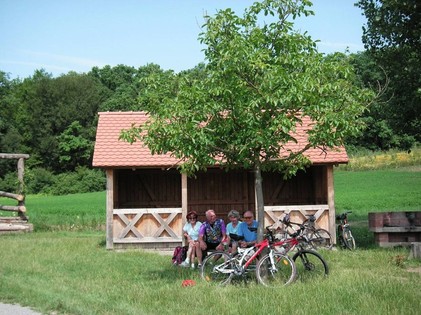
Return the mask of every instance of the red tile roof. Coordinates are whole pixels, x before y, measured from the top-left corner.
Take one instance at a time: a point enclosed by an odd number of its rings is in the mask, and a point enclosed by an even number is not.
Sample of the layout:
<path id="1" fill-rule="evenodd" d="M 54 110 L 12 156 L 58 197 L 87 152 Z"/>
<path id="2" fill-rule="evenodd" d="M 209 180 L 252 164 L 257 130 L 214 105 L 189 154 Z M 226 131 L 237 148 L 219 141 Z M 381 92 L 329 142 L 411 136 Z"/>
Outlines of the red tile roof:
<path id="1" fill-rule="evenodd" d="M 144 123 L 148 117 L 144 112 L 99 112 L 99 118 L 93 160 L 93 166 L 102 168 L 163 167 L 171 167 L 177 165 L 177 160 L 168 154 L 164 155 L 152 155 L 149 149 L 140 142 L 136 142 L 131 144 L 119 139 L 120 131 L 131 127 L 133 123 L 137 125 Z M 348 157 L 345 148 L 341 147 L 336 150 L 329 150 L 326 152 L 318 148 L 312 148 L 306 151 L 305 155 L 310 158 L 313 164 L 348 163 Z M 310 119 L 303 119 L 303 125 L 297 127 L 295 136 L 299 143 L 294 143 L 288 144 L 288 148 L 295 152 L 304 147 L 307 143 L 307 136 L 306 132 L 310 127 Z"/>

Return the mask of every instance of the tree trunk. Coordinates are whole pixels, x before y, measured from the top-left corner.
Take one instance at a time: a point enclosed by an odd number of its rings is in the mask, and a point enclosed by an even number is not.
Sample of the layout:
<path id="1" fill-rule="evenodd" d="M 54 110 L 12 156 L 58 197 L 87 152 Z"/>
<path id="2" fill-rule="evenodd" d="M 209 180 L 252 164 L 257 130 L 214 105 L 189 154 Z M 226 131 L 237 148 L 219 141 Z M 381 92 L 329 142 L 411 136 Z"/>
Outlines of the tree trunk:
<path id="1" fill-rule="evenodd" d="M 254 169 L 255 183 L 255 194 L 257 211 L 258 229 L 257 234 L 257 238 L 258 242 L 263 240 L 264 230 L 264 220 L 265 216 L 264 209 L 264 201 L 262 185 L 262 177 L 261 172 L 260 165 L 255 165 Z"/>

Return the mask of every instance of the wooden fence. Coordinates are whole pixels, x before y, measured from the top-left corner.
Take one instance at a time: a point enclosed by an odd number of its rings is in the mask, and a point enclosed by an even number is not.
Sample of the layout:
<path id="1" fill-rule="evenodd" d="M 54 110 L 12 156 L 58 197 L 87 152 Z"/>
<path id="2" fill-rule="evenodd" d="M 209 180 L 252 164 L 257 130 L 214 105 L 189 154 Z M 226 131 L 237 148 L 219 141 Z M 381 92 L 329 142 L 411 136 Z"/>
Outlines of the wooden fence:
<path id="1" fill-rule="evenodd" d="M 0 216 L 0 233 L 20 232 L 22 231 L 27 232 L 33 230 L 33 225 L 28 223 L 28 218 L 26 214 L 27 210 L 25 204 L 25 197 L 23 193 L 24 185 L 24 160 L 30 157 L 26 154 L 12 154 L 0 153 L 0 159 L 17 159 L 17 174 L 19 185 L 17 193 L 6 192 L 4 191 L 0 191 L 0 197 L 10 198 L 16 200 L 17 204 L 16 206 L 10 205 L 0 205 L 0 210 L 3 211 L 15 212 L 18 216 L 5 217 L 7 216 Z"/>

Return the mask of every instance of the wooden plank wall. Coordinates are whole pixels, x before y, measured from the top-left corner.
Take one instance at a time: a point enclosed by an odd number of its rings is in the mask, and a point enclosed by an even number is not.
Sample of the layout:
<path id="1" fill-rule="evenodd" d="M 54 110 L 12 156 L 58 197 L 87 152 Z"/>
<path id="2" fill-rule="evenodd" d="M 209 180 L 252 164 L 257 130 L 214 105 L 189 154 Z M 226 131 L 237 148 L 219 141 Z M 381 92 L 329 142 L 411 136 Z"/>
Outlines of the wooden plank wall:
<path id="1" fill-rule="evenodd" d="M 226 172 L 220 169 L 210 169 L 206 172 L 198 173 L 196 178 L 187 178 L 187 211 L 197 211 L 202 222 L 205 218 L 204 214 L 207 209 L 214 209 L 219 217 L 226 219 L 228 213 L 232 208 L 242 213 L 248 210 L 255 211 L 254 184 L 254 178 L 252 172 L 242 170 Z M 181 177 L 177 170 L 162 170 L 158 169 L 134 170 L 117 170 L 117 183 L 115 188 L 118 192 L 114 196 L 114 208 L 182 208 Z M 263 187 L 265 206 L 282 205 L 324 204 L 328 203 L 327 196 L 326 170 L 324 166 L 313 166 L 305 172 L 298 172 L 296 176 L 287 180 L 283 179 L 282 174 L 276 173 L 263 173 Z"/>
<path id="2" fill-rule="evenodd" d="M 118 202 L 114 204 L 114 208 L 176 208 L 181 207 L 181 174 L 176 170 L 166 170 L 154 169 L 134 170 L 122 169 L 117 171 L 117 180 Z"/>
<path id="3" fill-rule="evenodd" d="M 188 178 L 188 211 L 194 210 L 198 212 L 200 221 L 205 220 L 205 211 L 212 208 L 220 218 L 227 219 L 227 215 L 230 210 L 234 209 L 242 213 L 246 211 L 255 209 L 253 175 L 246 171 L 234 171 L 228 172 L 218 169 L 211 169 L 206 172 L 198 174 L 196 178 Z"/>

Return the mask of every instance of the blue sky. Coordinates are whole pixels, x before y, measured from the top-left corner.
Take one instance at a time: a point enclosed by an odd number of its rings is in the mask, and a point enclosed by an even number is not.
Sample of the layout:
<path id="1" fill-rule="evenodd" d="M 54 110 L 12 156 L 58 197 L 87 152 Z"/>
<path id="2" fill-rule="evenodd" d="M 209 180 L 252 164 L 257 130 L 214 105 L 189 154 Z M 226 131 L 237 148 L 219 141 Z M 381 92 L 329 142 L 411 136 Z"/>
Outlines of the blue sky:
<path id="1" fill-rule="evenodd" d="M 114 66 L 121 64 L 138 68 L 149 63 L 159 64 L 163 69 L 171 69 L 177 72 L 191 68 L 205 59 L 198 38 L 205 11 L 212 16 L 219 9 L 231 7 L 239 14 L 255 1 L 249 0 L 66 0 L 0 0 L 0 70 L 9 73 L 11 78 L 25 78 L 33 75 L 34 70 L 42 68 L 56 76 L 70 71 L 87 72 L 94 66 L 102 67 L 106 65 Z M 362 29 L 365 19 L 359 8 L 354 7 L 355 0 L 314 0 L 312 8 L 316 15 L 296 21 L 295 29 L 308 32 L 313 38 L 321 41 L 318 46 L 320 52 L 329 53 L 336 51 L 343 52 L 348 47 L 351 52 L 363 51 L 363 46 L 361 42 Z"/>

